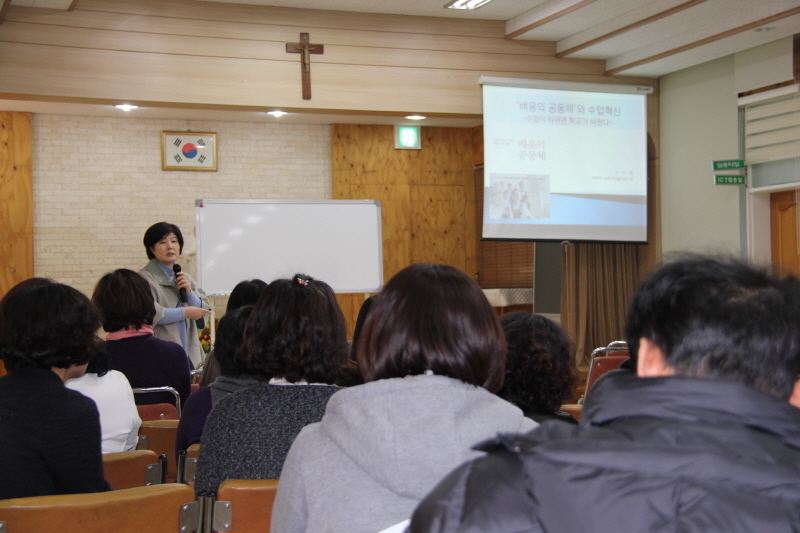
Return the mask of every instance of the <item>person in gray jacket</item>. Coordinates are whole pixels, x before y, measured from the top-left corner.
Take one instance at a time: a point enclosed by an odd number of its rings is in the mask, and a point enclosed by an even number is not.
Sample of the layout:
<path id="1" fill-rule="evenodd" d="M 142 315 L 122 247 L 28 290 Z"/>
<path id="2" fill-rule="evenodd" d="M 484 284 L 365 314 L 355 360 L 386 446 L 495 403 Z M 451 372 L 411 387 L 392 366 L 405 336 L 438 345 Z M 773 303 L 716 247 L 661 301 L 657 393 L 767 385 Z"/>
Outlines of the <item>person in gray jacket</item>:
<path id="1" fill-rule="evenodd" d="M 366 383 L 336 392 L 329 401 L 322 421 L 305 427 L 294 442 L 284 464 L 272 517 L 272 532 L 375 533 L 408 519 L 417 502 L 449 471 L 466 460 L 482 455 L 470 447 L 501 432 L 527 431 L 537 426 L 522 411 L 494 394 L 503 384 L 505 357 L 505 340 L 497 318 L 478 285 L 460 270 L 449 266 L 421 263 L 407 267 L 394 276 L 378 294 L 364 326 L 357 348 L 358 367 Z"/>

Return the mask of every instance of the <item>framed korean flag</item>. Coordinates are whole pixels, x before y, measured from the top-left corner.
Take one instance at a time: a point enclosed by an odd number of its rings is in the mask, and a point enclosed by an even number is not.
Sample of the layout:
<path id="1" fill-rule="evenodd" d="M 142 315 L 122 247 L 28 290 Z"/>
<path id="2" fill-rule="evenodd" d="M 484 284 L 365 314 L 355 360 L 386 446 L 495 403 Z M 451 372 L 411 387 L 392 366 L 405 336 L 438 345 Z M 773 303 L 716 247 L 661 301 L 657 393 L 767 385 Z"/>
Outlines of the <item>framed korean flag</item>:
<path id="1" fill-rule="evenodd" d="M 216 133 L 183 131 L 162 131 L 162 170 L 217 171 L 217 150 Z"/>

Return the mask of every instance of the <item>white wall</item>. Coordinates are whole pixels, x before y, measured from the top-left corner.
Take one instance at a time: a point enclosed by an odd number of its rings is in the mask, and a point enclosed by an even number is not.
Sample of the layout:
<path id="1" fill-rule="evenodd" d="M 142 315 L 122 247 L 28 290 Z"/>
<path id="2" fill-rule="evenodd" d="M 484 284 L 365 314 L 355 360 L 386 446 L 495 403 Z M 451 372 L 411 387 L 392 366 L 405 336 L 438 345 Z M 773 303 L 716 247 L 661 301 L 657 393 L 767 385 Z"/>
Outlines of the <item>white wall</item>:
<path id="1" fill-rule="evenodd" d="M 122 267 L 138 270 L 148 261 L 142 243 L 143 232 L 153 223 L 164 220 L 181 226 L 185 239 L 183 267 L 193 274 L 195 199 L 330 199 L 332 195 L 330 126 L 239 122 L 199 122 L 35 114 L 32 119 L 33 141 L 34 247 L 35 275 L 57 279 L 90 294 L 101 274 Z M 161 130 L 189 130 L 218 133 L 218 172 L 161 171 Z"/>
<path id="2" fill-rule="evenodd" d="M 723 58 L 670 74 L 660 78 L 660 136 L 662 235 L 662 250 L 664 254 L 677 251 L 716 252 L 730 253 L 738 256 L 741 252 L 740 186 L 717 186 L 713 184 L 712 160 L 738 159 L 738 116 L 737 97 L 734 87 L 734 56 Z"/>

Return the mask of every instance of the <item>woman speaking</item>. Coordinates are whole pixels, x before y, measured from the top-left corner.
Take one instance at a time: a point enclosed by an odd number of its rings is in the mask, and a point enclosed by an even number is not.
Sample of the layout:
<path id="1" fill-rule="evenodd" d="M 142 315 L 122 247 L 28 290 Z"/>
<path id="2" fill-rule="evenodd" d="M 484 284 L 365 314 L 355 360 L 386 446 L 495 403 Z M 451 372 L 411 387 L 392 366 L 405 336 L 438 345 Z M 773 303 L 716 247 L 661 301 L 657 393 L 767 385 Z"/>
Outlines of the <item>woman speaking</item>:
<path id="1" fill-rule="evenodd" d="M 207 298 L 197 287 L 194 281 L 189 275 L 182 271 L 176 262 L 182 251 L 184 241 L 181 231 L 176 225 L 165 222 L 158 222 L 146 230 L 143 241 L 150 262 L 139 272 L 149 283 L 155 302 L 154 335 L 162 339 L 178 343 L 183 346 L 193 366 L 197 367 L 203 360 L 203 352 L 199 341 L 197 320 L 203 325 L 203 320 L 210 312 L 210 304 Z"/>

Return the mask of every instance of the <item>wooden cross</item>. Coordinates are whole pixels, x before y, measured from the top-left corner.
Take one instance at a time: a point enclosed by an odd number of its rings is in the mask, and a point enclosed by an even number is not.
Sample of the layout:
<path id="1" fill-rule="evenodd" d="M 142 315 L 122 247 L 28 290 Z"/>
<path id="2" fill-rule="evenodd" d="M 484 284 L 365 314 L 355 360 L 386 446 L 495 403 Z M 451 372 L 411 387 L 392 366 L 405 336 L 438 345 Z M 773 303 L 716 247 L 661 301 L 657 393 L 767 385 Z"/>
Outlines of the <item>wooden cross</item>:
<path id="1" fill-rule="evenodd" d="M 300 33 L 300 43 L 286 43 L 286 53 L 301 53 L 302 89 L 302 96 L 304 100 L 311 100 L 310 59 L 310 54 L 324 54 L 324 45 L 318 44 L 309 44 L 309 33 Z"/>

